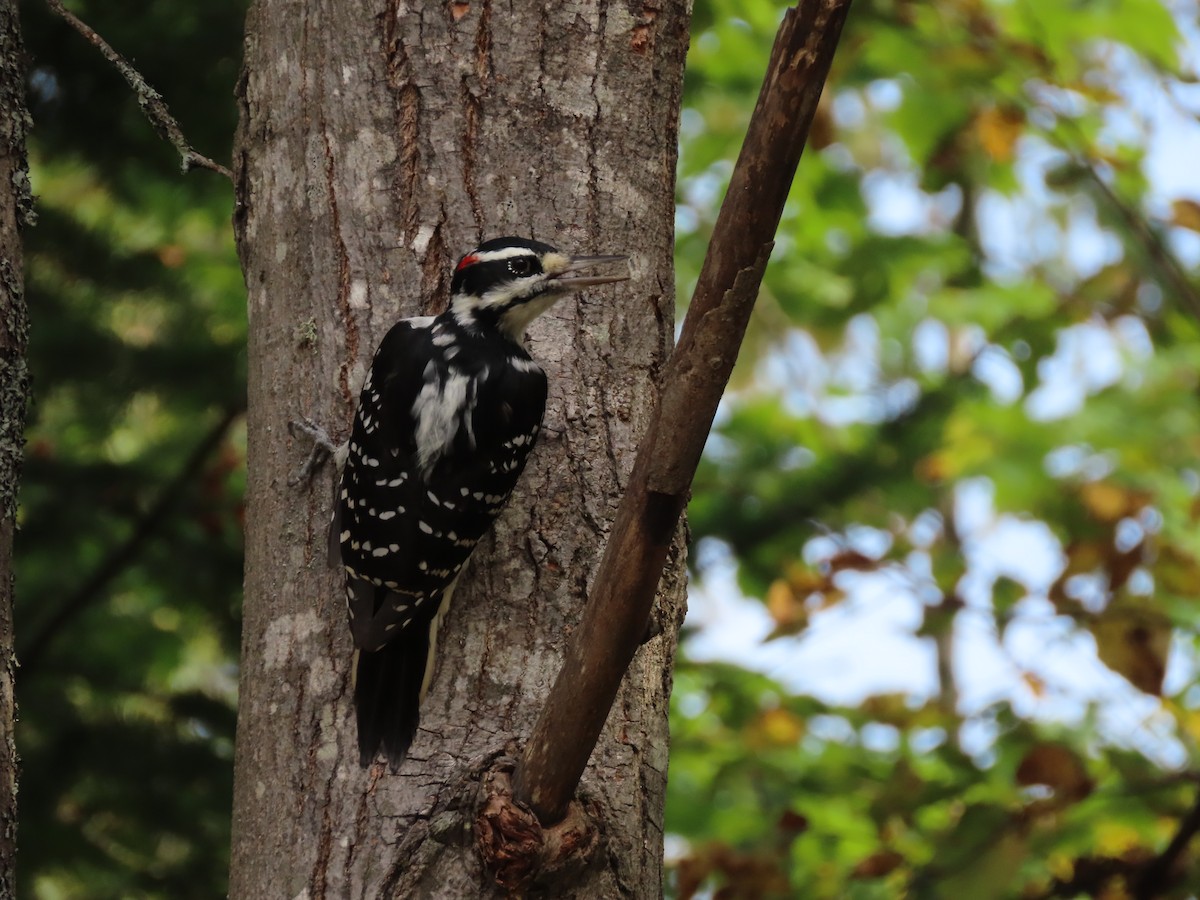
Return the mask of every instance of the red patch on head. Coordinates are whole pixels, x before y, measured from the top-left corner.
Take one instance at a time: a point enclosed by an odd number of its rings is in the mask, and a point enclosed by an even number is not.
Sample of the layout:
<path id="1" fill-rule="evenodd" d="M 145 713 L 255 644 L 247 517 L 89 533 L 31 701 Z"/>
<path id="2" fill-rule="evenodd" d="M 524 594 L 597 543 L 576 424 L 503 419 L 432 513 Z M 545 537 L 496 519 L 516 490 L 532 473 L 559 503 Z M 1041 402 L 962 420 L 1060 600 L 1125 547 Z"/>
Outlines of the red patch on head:
<path id="1" fill-rule="evenodd" d="M 478 261 L 477 255 L 472 254 L 468 254 L 461 259 L 456 267 L 456 271 L 460 271 Z"/>

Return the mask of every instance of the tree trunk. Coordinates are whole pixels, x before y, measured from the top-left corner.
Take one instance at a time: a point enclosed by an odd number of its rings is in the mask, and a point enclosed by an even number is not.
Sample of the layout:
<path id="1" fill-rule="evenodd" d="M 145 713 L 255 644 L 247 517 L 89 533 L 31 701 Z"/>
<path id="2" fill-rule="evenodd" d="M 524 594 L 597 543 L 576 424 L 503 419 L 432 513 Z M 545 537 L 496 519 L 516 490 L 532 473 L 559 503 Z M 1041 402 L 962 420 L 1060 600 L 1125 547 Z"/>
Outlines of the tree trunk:
<path id="1" fill-rule="evenodd" d="M 470 838 L 482 771 L 493 757 L 525 740 L 561 661 L 565 637 L 578 620 L 673 337 L 672 226 L 676 131 L 690 5 L 560 4 L 494 9 L 489 0 L 435 4 L 257 0 L 248 17 L 242 119 L 236 154 L 240 206 L 236 221 L 250 316 L 249 461 L 246 592 L 235 788 L 231 897 L 479 897 L 491 894 Z M 399 775 L 358 766 L 350 694 L 350 643 L 339 579 L 324 561 L 332 473 L 303 490 L 286 485 L 309 449 L 288 438 L 286 421 L 307 414 L 344 439 L 369 355 L 395 319 L 444 309 L 452 264 L 481 239 L 508 234 L 536 237 L 571 252 L 631 254 L 633 281 L 562 302 L 532 327 L 527 346 L 551 378 L 545 433 L 508 507 L 465 571 L 440 641 L 440 665 L 422 711 L 421 730 Z M 667 758 L 667 695 L 682 598 L 682 559 L 676 553 L 659 599 L 665 629 L 638 652 L 581 788 L 598 811 L 604 848 L 570 885 L 553 890 L 558 897 L 652 897 L 661 894 L 662 819 Z"/>
<path id="2" fill-rule="evenodd" d="M 13 735 L 15 719 L 12 595 L 12 550 L 28 388 L 26 361 L 27 322 L 24 292 L 21 229 L 30 216 L 31 204 L 25 146 L 29 118 L 25 105 L 25 63 L 15 0 L 0 0 L 0 209 L 0 899 L 14 896 L 15 880 L 17 757 Z"/>

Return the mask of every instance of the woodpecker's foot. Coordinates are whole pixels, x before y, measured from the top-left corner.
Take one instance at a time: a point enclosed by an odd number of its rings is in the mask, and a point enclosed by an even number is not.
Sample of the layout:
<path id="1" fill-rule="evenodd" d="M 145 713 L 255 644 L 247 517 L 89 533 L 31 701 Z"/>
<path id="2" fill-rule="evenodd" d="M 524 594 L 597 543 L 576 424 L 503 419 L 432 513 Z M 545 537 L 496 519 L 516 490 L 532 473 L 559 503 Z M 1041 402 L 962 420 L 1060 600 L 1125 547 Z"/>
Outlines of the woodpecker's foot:
<path id="1" fill-rule="evenodd" d="M 299 420 L 288 421 L 288 431 L 295 438 L 306 438 L 312 442 L 312 448 L 308 458 L 300 469 L 288 481 L 289 486 L 296 486 L 310 483 L 315 474 L 329 459 L 337 456 L 340 450 L 339 445 L 335 444 L 326 431 L 307 417 Z"/>

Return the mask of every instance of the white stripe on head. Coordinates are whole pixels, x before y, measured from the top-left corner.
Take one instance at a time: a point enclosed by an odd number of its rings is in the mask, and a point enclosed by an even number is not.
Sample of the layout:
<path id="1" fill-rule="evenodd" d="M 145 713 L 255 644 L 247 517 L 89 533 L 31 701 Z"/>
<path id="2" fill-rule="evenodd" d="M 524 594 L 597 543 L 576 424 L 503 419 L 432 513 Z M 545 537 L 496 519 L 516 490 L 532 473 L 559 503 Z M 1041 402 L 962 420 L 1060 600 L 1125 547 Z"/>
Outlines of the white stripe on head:
<path id="1" fill-rule="evenodd" d="M 537 252 L 525 247 L 509 247 L 490 251 L 480 252 L 475 252 L 469 255 L 473 264 L 499 261 L 516 257 L 530 257 L 537 258 Z"/>

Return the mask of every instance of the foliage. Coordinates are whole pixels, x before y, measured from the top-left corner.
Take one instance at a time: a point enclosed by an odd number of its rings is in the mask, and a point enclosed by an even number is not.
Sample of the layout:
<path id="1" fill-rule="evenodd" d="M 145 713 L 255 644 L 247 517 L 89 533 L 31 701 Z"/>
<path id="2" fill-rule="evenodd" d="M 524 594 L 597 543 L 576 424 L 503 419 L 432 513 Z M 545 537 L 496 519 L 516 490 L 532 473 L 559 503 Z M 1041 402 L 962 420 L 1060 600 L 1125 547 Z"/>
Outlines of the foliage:
<path id="1" fill-rule="evenodd" d="M 1148 96 L 1193 120 L 1177 13 L 1158 0 L 937 0 L 857 0 L 788 206 L 740 368 L 697 480 L 691 514 L 702 593 L 712 592 L 725 558 L 771 634 L 761 648 L 734 663 L 703 662 L 703 615 L 693 621 L 677 674 L 667 824 L 674 897 L 894 897 L 1124 896 L 1178 830 L 1200 783 L 1196 594 L 1200 578 L 1195 448 L 1200 302 L 1184 263 L 1196 264 L 1200 197 L 1165 194 L 1155 178 Z M 35 398 L 20 519 L 17 623 L 22 717 L 21 886 L 31 897 L 211 897 L 224 891 L 240 582 L 244 296 L 229 233 L 230 188 L 209 172 L 180 177 L 175 153 L 153 134 L 121 79 L 77 36 L 35 4 L 23 10 L 30 53 L 34 176 L 41 220 L 28 239 Z M 709 0 L 696 6 L 681 145 L 677 254 L 681 297 L 688 297 L 783 5 L 769 0 Z M 243 2 L 109 4 L 72 4 L 161 90 L 201 153 L 228 157 Z M 906 602 L 905 634 L 928 651 L 929 687 L 915 691 L 903 657 L 877 659 L 868 634 L 838 672 L 891 666 L 889 686 L 849 699 L 830 694 L 839 674 L 796 665 L 839 615 L 881 616 Z M 1020 686 L 982 702 L 968 684 L 980 641 L 989 642 Z M 1177 897 L 1200 880 L 1200 851 L 1186 850 L 1168 881 Z M 998 533 L 1031 532 L 1052 564 L 1039 571 Z M 1077 659 L 1081 640 L 1096 663 L 1085 678 L 1063 684 L 1053 658 Z M 765 676 L 755 658 L 785 659 Z"/>
<path id="2" fill-rule="evenodd" d="M 19 883 L 24 894 L 39 897 L 214 897 L 225 892 L 241 569 L 240 503 L 243 461 L 237 414 L 244 402 L 244 294 L 229 227 L 232 190 L 209 172 L 180 176 L 178 157 L 147 125 L 126 85 L 94 49 L 39 4 L 22 9 L 29 59 L 31 107 L 35 121 L 30 154 L 39 225 L 26 234 L 34 386 L 17 546 L 18 743 L 22 757 Z M 72 5 L 164 92 L 191 138 L 206 152 L 227 157 L 236 113 L 230 99 L 237 70 L 243 4 L 236 0 L 198 5 L 78 3 Z"/>
<path id="3" fill-rule="evenodd" d="M 1172 11 L 1157 0 L 1093 3 L 956 0 L 928 4 L 882 0 L 855 4 L 784 220 L 740 369 L 701 468 L 690 513 L 701 582 L 720 580 L 704 560 L 732 560 L 741 590 L 766 602 L 775 681 L 731 665 L 684 661 L 677 674 L 667 826 L 675 897 L 955 897 L 1130 896 L 1197 800 L 1199 693 L 1194 687 L 1200 579 L 1196 462 L 1199 290 L 1177 254 L 1196 262 L 1196 197 L 1154 195 L 1150 101 L 1179 105 L 1176 128 L 1197 127 L 1184 85 L 1194 79 Z M 682 297 L 692 284 L 783 4 L 716 0 L 697 8 L 685 103 L 677 241 Z M 830 673 L 796 670 L 837 621 L 865 622 L 901 605 L 907 617 L 901 630 L 923 650 L 929 675 L 922 690 L 842 698 Z M 1112 689 L 1055 672 L 1052 656 L 1027 653 L 1033 634 L 1050 654 L 1079 644 Z M 1175 897 L 1200 884 L 1200 849 L 1189 849 L 1152 888 Z M 969 689 L 979 648 L 1002 660 L 1016 688 Z M 882 669 L 866 630 L 837 665 Z M 1009 536 L 1019 531 L 1051 562 L 1038 568 Z M 1122 712 L 1141 719 L 1131 732 L 1112 726 Z M 705 645 L 703 628 L 684 653 Z"/>

